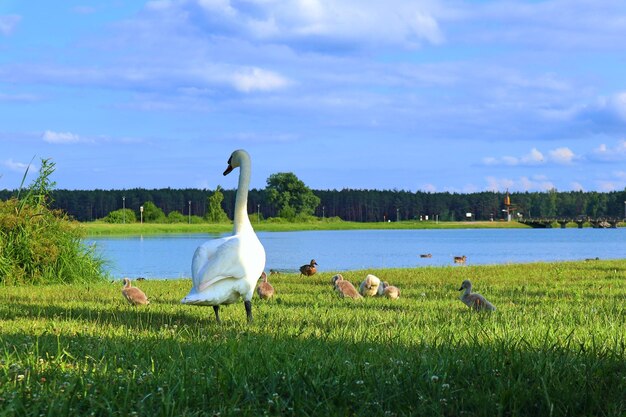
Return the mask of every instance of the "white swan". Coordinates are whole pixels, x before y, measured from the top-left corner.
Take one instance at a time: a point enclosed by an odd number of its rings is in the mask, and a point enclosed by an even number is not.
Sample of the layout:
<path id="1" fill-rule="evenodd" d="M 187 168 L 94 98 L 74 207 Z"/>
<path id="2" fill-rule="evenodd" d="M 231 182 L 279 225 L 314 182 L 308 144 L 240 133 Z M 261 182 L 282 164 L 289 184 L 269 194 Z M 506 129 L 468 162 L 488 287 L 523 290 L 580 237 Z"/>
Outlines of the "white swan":
<path id="1" fill-rule="evenodd" d="M 235 150 L 230 157 L 224 175 L 228 175 L 235 167 L 240 167 L 240 172 L 234 212 L 234 227 L 233 236 L 207 241 L 196 249 L 192 262 L 192 276 L 193 286 L 189 293 L 181 302 L 185 304 L 206 305 L 213 306 L 217 323 L 220 322 L 219 311 L 219 305 L 234 303 L 243 297 L 248 321 L 252 321 L 251 301 L 258 278 L 264 270 L 266 258 L 264 248 L 255 233 L 250 222 L 247 211 L 247 202 L 251 168 L 250 156 L 243 150 Z"/>

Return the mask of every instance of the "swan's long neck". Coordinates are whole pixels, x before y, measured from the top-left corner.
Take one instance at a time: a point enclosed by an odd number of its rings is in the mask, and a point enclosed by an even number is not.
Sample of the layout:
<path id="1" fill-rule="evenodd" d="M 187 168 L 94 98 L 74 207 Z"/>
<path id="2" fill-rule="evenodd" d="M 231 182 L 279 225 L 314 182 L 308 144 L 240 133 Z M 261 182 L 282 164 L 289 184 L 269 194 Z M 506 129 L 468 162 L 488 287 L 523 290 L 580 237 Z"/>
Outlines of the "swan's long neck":
<path id="1" fill-rule="evenodd" d="M 251 166 L 249 158 L 246 158 L 241 161 L 239 178 L 234 211 L 234 235 L 246 231 L 251 231 L 253 230 L 249 219 L 247 209 L 248 191 L 250 180 Z"/>

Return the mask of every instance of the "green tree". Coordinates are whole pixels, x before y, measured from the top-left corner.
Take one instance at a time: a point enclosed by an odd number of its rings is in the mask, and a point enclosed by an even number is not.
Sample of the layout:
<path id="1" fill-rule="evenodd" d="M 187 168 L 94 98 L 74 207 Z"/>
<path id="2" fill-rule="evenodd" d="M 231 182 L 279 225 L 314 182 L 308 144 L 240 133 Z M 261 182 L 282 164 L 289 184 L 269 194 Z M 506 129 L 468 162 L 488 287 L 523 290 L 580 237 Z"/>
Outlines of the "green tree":
<path id="1" fill-rule="evenodd" d="M 153 202 L 147 200 L 144 204 L 143 218 L 145 222 L 154 223 L 165 223 L 166 217 L 162 209 L 158 208 Z"/>
<path id="2" fill-rule="evenodd" d="M 207 214 L 206 212 L 205 218 L 208 222 L 215 223 L 224 223 L 229 221 L 228 217 L 226 213 L 223 209 L 221 205 L 224 198 L 221 187 L 218 185 L 215 191 L 207 198 L 208 204 Z"/>
<path id="3" fill-rule="evenodd" d="M 267 180 L 267 187 L 266 189 L 269 203 L 275 207 L 279 212 L 291 216 L 295 211 L 295 215 L 312 215 L 319 204 L 321 200 L 294 174 L 290 172 L 288 173 L 280 173 L 272 174 Z"/>

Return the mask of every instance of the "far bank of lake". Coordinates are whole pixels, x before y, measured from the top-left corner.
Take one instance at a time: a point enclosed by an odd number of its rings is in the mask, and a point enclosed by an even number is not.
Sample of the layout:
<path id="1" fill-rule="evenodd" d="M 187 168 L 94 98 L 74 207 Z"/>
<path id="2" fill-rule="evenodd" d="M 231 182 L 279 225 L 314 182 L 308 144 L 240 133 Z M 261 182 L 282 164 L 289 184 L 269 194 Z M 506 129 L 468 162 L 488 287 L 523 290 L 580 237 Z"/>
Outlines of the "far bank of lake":
<path id="1" fill-rule="evenodd" d="M 466 255 L 468 265 L 542 262 L 593 259 L 626 259 L 626 229 L 596 229 L 590 228 L 538 229 L 477 228 L 473 229 L 415 230 L 355 230 L 268 232 L 258 231 L 258 235 L 265 248 L 267 256 L 266 271 L 274 269 L 286 272 L 296 272 L 299 266 L 313 259 L 317 260 L 320 272 L 363 269 L 454 265 L 452 257 Z M 190 276 L 191 259 L 196 248 L 205 241 L 226 234 L 165 234 L 161 235 L 102 237 L 89 237 L 86 242 L 96 244 L 100 253 L 110 262 L 109 270 L 113 277 L 181 278 Z M 423 258 L 419 255 L 428 255 L 432 257 Z"/>
<path id="2" fill-rule="evenodd" d="M 266 221 L 254 222 L 254 216 L 250 216 L 255 231 L 268 232 L 307 231 L 324 230 L 409 230 L 432 229 L 474 229 L 478 228 L 497 229 L 505 228 L 526 229 L 531 227 L 515 221 L 510 222 L 500 221 L 462 221 L 454 222 L 424 221 L 374 222 L 369 223 L 338 221 L 331 219 L 321 219 L 309 222 Z M 163 223 L 146 223 L 112 224 L 100 221 L 81 223 L 89 236 L 108 236 L 131 235 L 135 236 L 173 233 L 177 234 L 194 233 L 226 233 L 232 231 L 232 223 L 215 224 L 207 223 L 175 223 L 171 224 Z M 573 222 L 570 226 L 575 227 Z"/>

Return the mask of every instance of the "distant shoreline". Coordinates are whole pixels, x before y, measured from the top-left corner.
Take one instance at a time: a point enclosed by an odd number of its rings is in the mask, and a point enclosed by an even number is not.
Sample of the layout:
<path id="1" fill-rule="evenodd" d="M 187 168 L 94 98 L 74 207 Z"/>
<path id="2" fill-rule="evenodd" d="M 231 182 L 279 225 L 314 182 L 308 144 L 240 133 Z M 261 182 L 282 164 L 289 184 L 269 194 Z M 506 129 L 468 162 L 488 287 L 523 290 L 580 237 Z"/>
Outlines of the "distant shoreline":
<path id="1" fill-rule="evenodd" d="M 359 230 L 438 229 L 466 229 L 489 228 L 510 228 L 529 229 L 529 226 L 517 222 L 483 221 L 472 221 L 454 222 L 412 221 L 363 223 L 357 222 L 326 222 L 322 221 L 301 223 L 280 223 L 261 221 L 260 223 L 252 222 L 255 231 L 274 232 L 328 230 Z M 86 222 L 81 224 L 88 236 L 127 235 L 162 234 L 226 233 L 232 231 L 232 224 L 211 224 L 207 223 L 195 224 L 157 224 L 153 223 L 113 224 L 101 222 Z"/>

